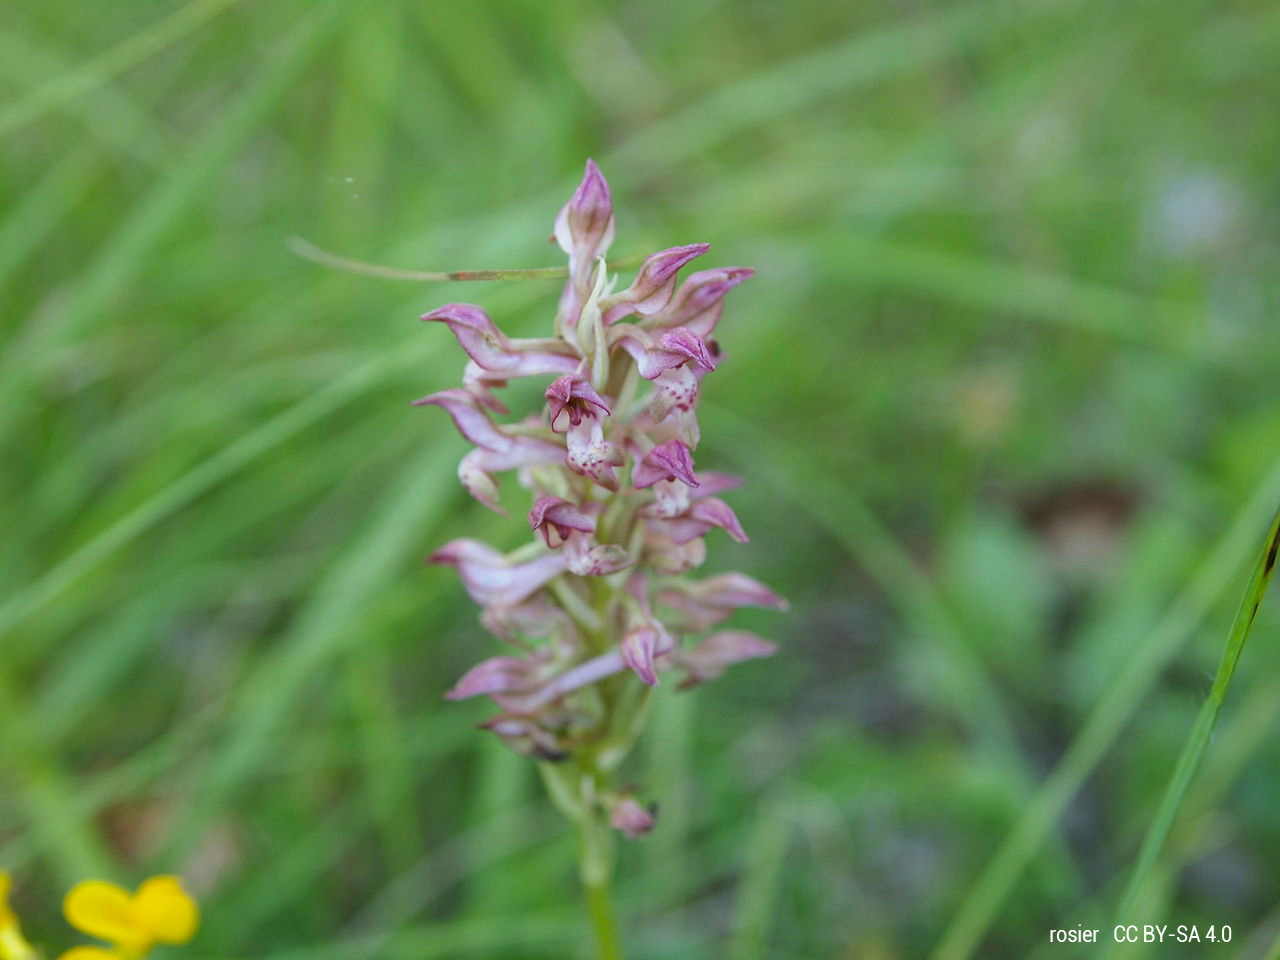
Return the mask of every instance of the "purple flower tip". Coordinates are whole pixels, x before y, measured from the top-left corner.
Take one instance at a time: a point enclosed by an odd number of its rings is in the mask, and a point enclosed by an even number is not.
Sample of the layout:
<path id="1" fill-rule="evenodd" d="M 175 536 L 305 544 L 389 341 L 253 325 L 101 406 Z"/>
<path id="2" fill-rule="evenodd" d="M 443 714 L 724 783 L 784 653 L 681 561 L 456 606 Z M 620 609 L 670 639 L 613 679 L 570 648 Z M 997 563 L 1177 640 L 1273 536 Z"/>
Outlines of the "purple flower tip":
<path id="1" fill-rule="evenodd" d="M 735 540 L 740 543 L 749 542 L 749 538 L 743 529 L 734 511 L 722 500 L 713 497 L 701 500 L 694 504 L 690 511 L 690 516 L 695 520 L 722 528 Z"/>
<path id="2" fill-rule="evenodd" d="M 597 416 L 590 408 L 594 407 L 607 416 L 611 413 L 610 407 L 585 378 L 575 375 L 565 375 L 556 379 L 545 391 L 545 397 L 548 402 L 552 429 L 558 432 L 564 432 L 564 426 L 558 423 L 562 414 L 567 415 L 571 425 L 576 426 L 581 423 L 585 416 Z"/>
<path id="3" fill-rule="evenodd" d="M 538 498 L 528 516 L 531 529 L 542 534 L 549 548 L 559 546 L 575 531 L 590 533 L 594 532 L 596 528 L 595 520 L 570 502 L 554 496 L 544 495 Z"/>
<path id="4" fill-rule="evenodd" d="M 755 275 L 755 269 L 747 267 L 728 267 L 704 271 L 691 275 L 688 280 L 690 288 L 689 295 L 702 305 L 721 298 L 730 290 Z"/>
<path id="5" fill-rule="evenodd" d="M 583 178 L 574 194 L 571 202 L 580 209 L 605 207 L 612 213 L 611 194 L 607 181 L 594 159 L 588 158 L 585 163 Z"/>
<path id="6" fill-rule="evenodd" d="M 507 692 L 528 686 L 532 681 L 533 668 L 529 662 L 515 657 L 496 657 L 484 661 L 469 670 L 445 695 L 445 699 L 453 701 L 481 695 Z"/>
<path id="7" fill-rule="evenodd" d="M 616 802 L 609 821 L 613 827 L 621 832 L 629 839 L 634 840 L 650 832 L 656 824 L 656 808 L 642 806 L 631 795 L 624 795 Z"/>
<path id="8" fill-rule="evenodd" d="M 651 255 L 645 261 L 641 268 L 640 273 L 644 280 L 655 286 L 668 282 L 684 265 L 711 249 L 709 243 L 698 243 L 670 248 Z"/>
<path id="9" fill-rule="evenodd" d="M 671 440 L 654 447 L 636 466 L 633 478 L 633 485 L 638 489 L 643 489 L 663 480 L 679 480 L 692 488 L 700 485 L 694 471 L 694 465 L 689 446 L 678 440 Z"/>
<path id="10" fill-rule="evenodd" d="M 633 629 L 626 634 L 620 644 L 620 648 L 624 662 L 646 685 L 655 686 L 659 683 L 654 662 L 656 656 L 659 636 L 656 627 L 647 625 Z"/>
<path id="11" fill-rule="evenodd" d="M 706 371 L 715 371 L 716 362 L 704 339 L 686 328 L 675 328 L 662 334 L 658 343 L 662 349 L 683 356 Z"/>
<path id="12" fill-rule="evenodd" d="M 737 630 L 719 632 L 708 637 L 693 648 L 682 652 L 680 656 L 681 664 L 689 674 L 681 685 L 681 689 L 718 678 L 731 666 L 740 662 L 772 656 L 777 650 L 776 645 L 752 633 Z"/>
<path id="13" fill-rule="evenodd" d="M 449 303 L 420 316 L 420 320 L 426 322 L 443 322 L 450 325 L 457 324 L 477 330 L 489 330 L 495 327 L 493 322 L 481 308 L 472 304 L 460 303 Z"/>

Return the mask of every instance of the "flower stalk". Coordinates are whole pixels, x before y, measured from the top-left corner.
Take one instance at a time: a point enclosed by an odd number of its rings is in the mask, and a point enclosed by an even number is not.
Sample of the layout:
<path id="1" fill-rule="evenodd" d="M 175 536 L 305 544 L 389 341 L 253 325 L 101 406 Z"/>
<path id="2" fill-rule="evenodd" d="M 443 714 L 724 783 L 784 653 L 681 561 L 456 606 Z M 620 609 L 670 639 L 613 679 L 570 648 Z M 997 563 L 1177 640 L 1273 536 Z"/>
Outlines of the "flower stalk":
<path id="1" fill-rule="evenodd" d="M 565 281 L 548 338 L 511 338 L 477 305 L 451 302 L 421 317 L 447 327 L 467 356 L 460 387 L 429 394 L 414 404 L 442 408 L 473 447 L 458 464 L 459 481 L 484 506 L 506 515 L 499 475 L 513 471 L 532 501 L 526 518 L 534 541 L 508 554 L 468 537 L 447 543 L 428 559 L 454 567 L 481 611 L 484 626 L 513 650 L 475 665 L 445 696 L 453 700 L 487 695 L 501 711 L 482 724 L 515 750 L 535 758 L 552 801 L 578 829 L 581 878 L 601 958 L 622 957 L 609 892 L 616 856 L 616 833 L 635 840 L 654 828 L 655 810 L 617 782 L 620 768 L 644 728 L 652 691 L 670 671 L 680 672 L 682 689 L 716 678 L 734 663 L 773 654 L 774 644 L 742 630 L 710 632 L 741 606 L 786 609 L 785 600 L 745 574 L 724 574 L 696 581 L 689 576 L 707 557 L 705 538 L 715 529 L 742 543 L 748 538 L 732 508 L 718 496 L 738 486 L 737 477 L 697 469 L 694 457 L 700 438 L 696 411 L 702 380 L 725 359 L 715 336 L 727 293 L 754 273 L 746 267 L 715 268 L 681 276 L 683 268 L 710 249 L 704 242 L 674 247 L 649 255 L 626 287 L 610 272 L 605 258 L 616 229 L 610 189 L 598 167 L 588 160 L 583 180 L 555 220 L 554 238 L 568 257 Z M 536 378 L 546 402 L 541 409 L 515 419 L 497 393 L 515 378 Z"/>

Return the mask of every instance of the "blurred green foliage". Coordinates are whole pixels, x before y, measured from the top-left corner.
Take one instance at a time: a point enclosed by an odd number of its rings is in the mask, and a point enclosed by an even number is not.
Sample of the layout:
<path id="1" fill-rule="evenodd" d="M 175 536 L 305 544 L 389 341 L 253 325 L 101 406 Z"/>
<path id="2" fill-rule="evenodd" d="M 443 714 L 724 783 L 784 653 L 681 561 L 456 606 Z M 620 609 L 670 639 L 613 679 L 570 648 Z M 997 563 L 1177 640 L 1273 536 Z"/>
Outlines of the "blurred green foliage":
<path id="1" fill-rule="evenodd" d="M 292 234 L 357 258 L 424 270 L 557 264 L 543 239 L 588 154 L 599 159 L 614 189 L 622 254 L 707 239 L 709 265 L 752 264 L 760 274 L 732 297 L 721 332 L 728 362 L 706 384 L 700 464 L 749 476 L 734 500 L 753 543 L 713 542 L 712 569 L 745 568 L 793 598 L 793 614 L 741 617 L 785 648 L 690 697 L 665 689 L 633 774 L 663 806 L 658 834 L 624 852 L 621 906 L 633 958 L 847 958 L 1083 956 L 1047 942 L 1051 927 L 1108 926 L 1143 835 L 1204 694 L 1247 569 L 1280 492 L 1279 184 L 1280 7 L 1259 2 L 1040 0 L 1011 3 L 866 2 L 209 0 L 93 3 L 10 3 L 0 24 L 0 283 L 5 305 L 0 414 L 0 863 L 23 879 L 18 898 L 37 940 L 58 942 L 57 891 L 88 873 L 132 882 L 150 870 L 180 870 L 201 894 L 207 922 L 191 957 L 556 957 L 576 955 L 584 941 L 569 843 L 526 763 L 473 729 L 483 704 L 443 705 L 439 695 L 466 666 L 495 648 L 450 572 L 419 565 L 431 547 L 463 532 L 513 546 L 527 535 L 465 499 L 452 473 L 465 447 L 445 418 L 407 401 L 455 382 L 463 362 L 445 331 L 421 327 L 416 315 L 448 299 L 474 299 L 519 336 L 549 328 L 555 283 L 420 286 L 332 272 L 288 253 Z M 1143 902 L 1140 919 L 1233 926 L 1229 956 L 1262 957 L 1280 925 L 1277 613 L 1264 607 L 1214 740 Z M 1120 956 L 1198 956 L 1166 947 Z"/>

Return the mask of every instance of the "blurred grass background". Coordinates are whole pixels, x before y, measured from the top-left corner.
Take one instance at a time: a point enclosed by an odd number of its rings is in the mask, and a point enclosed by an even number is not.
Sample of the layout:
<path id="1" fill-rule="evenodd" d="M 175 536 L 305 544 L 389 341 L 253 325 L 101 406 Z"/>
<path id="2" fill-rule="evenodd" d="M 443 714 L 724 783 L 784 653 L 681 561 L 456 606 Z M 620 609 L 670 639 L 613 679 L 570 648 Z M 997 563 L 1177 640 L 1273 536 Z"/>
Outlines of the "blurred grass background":
<path id="1" fill-rule="evenodd" d="M 420 566 L 430 548 L 463 532 L 514 546 L 528 534 L 467 501 L 453 475 L 465 446 L 446 419 L 407 402 L 456 381 L 463 361 L 450 338 L 415 317 L 447 299 L 479 301 L 514 335 L 549 329 L 555 283 L 422 286 L 329 272 L 287 252 L 291 234 L 361 259 L 420 269 L 558 264 L 544 240 L 587 155 L 601 162 L 619 207 L 619 254 L 711 240 L 707 265 L 752 264 L 760 274 L 732 298 L 721 330 L 728 361 L 706 385 L 700 465 L 749 475 L 735 502 L 753 543 L 714 542 L 711 569 L 744 568 L 792 597 L 793 613 L 739 618 L 785 648 L 690 697 L 665 689 L 633 774 L 663 806 L 659 832 L 624 852 L 620 906 L 633 958 L 1083 957 L 1047 940 L 1051 927 L 1105 928 L 1200 701 L 1280 486 L 1279 218 L 1280 8 L 1260 2 L 737 2 L 142 0 L 10 3 L 0 24 L 0 284 L 5 306 L 0 413 L 0 865 L 14 872 L 34 939 L 64 944 L 59 891 L 88 873 L 134 883 L 150 871 L 181 871 L 202 897 L 206 925 L 190 957 L 568 958 L 584 949 L 570 841 L 524 762 L 473 729 L 483 704 L 444 705 L 439 695 L 469 664 L 497 648 L 450 571 Z M 1145 896 L 1138 921 L 1232 925 L 1213 956 L 1263 957 L 1280 929 L 1280 676 L 1273 668 L 1280 615 L 1265 605 L 1211 749 Z M 1163 946 L 1119 956 L 1203 956 L 1207 948 Z"/>

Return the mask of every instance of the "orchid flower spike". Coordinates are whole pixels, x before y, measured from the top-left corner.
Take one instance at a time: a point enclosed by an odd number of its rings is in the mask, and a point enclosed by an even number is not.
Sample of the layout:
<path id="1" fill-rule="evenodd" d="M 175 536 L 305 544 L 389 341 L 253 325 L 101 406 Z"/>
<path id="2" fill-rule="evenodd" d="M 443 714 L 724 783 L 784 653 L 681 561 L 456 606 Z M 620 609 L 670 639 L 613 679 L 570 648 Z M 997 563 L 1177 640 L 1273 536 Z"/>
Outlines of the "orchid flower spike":
<path id="1" fill-rule="evenodd" d="M 525 491 L 530 543 L 508 554 L 464 536 L 433 552 L 431 562 L 454 567 L 482 612 L 481 622 L 514 650 L 483 660 L 445 694 L 451 701 L 486 696 L 501 711 L 482 724 L 508 745 L 542 761 L 554 800 L 580 824 L 593 821 L 634 838 L 653 828 L 653 811 L 609 783 L 643 726 L 646 700 L 673 669 L 684 687 L 711 681 L 732 665 L 774 653 L 771 642 L 733 629 L 699 637 L 743 606 L 785 609 L 785 600 L 744 574 L 724 574 L 697 582 L 686 575 L 706 559 L 709 532 L 746 543 L 747 533 L 722 495 L 737 485 L 736 477 L 694 468 L 698 442 L 697 403 L 703 382 L 724 360 L 715 336 L 728 293 L 754 274 L 748 267 L 714 267 L 681 277 L 688 264 L 709 254 L 706 242 L 673 246 L 648 256 L 629 283 L 609 274 L 605 258 L 617 230 L 611 191 L 597 164 L 588 160 L 582 180 L 554 220 L 554 239 L 568 258 L 568 274 L 548 337 L 512 337 L 479 306 L 452 302 L 421 315 L 425 322 L 446 327 L 466 355 L 461 386 L 431 392 L 415 404 L 442 409 L 473 448 L 458 466 L 461 483 L 478 501 L 503 513 L 497 475 L 514 470 Z M 515 379 L 530 379 L 543 404 L 512 421 L 498 393 Z"/>

